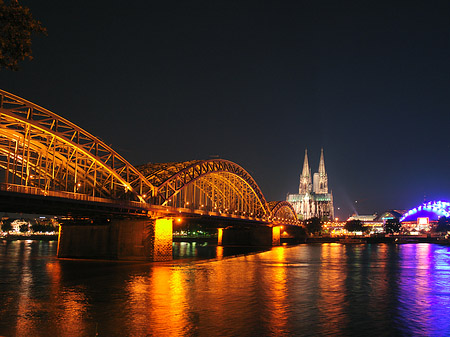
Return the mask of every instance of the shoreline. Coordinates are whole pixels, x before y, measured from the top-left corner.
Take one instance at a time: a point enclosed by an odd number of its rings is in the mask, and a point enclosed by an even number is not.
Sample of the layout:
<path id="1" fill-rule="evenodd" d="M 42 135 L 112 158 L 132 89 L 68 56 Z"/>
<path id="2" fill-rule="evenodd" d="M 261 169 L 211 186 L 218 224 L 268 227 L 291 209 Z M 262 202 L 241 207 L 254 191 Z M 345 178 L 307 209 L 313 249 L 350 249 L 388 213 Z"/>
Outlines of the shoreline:
<path id="1" fill-rule="evenodd" d="M 398 235 L 386 237 L 382 236 L 378 237 L 356 237 L 363 242 L 357 242 L 361 244 L 389 243 L 393 244 L 414 243 L 427 243 L 450 244 L 450 240 L 443 237 L 413 236 L 411 235 Z M 332 243 L 353 244 L 339 241 L 346 237 L 307 237 L 302 239 L 282 238 L 282 244 L 293 245 L 304 244 L 327 243 Z M 49 235 L 43 234 L 19 235 L 9 234 L 0 238 L 1 241 L 29 240 L 46 241 L 58 241 L 58 234 L 53 234 Z M 174 237 L 172 242 L 188 242 L 190 243 L 195 242 L 213 244 L 218 238 L 186 238 Z M 349 238 L 353 238 L 351 235 Z"/>
<path id="2" fill-rule="evenodd" d="M 8 235 L 0 237 L 0 240 L 7 241 L 26 240 L 30 240 L 51 241 L 57 241 L 58 239 L 58 234 L 53 234 L 49 235 L 43 234 L 20 235 L 12 234 L 8 234 Z"/>
<path id="3" fill-rule="evenodd" d="M 386 243 L 396 244 L 411 243 L 431 243 L 446 244 L 450 244 L 450 240 L 443 237 L 413 236 L 415 235 L 394 235 L 396 236 L 383 237 L 385 236 L 375 237 L 354 237 L 363 242 L 359 242 L 359 244 Z M 340 242 L 341 238 L 342 239 L 346 237 L 312 237 L 306 238 L 304 243 L 339 243 L 348 244 L 350 243 Z M 355 238 L 352 236 L 347 236 L 347 238 Z"/>

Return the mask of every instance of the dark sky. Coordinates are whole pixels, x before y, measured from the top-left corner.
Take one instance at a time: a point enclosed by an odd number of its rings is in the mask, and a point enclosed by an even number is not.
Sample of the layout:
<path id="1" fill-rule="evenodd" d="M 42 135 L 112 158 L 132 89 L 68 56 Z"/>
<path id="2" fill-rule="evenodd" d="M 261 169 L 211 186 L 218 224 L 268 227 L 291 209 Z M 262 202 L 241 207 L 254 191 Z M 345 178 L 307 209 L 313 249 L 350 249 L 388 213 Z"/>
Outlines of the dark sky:
<path id="1" fill-rule="evenodd" d="M 204 159 L 216 155 L 240 164 L 254 177 L 268 200 L 284 200 L 287 192 L 296 193 L 306 147 L 313 172 L 317 171 L 321 146 L 325 153 L 325 163 L 338 217 L 344 218 L 351 213 L 356 201 L 359 213 L 411 208 L 425 200 L 450 199 L 450 1 L 209 1 L 87 1 L 22 1 L 48 29 L 48 36 L 35 38 L 33 45 L 34 61 L 22 63 L 20 72 L 0 71 L 0 87 L 42 106 L 70 120 L 106 142 L 133 164 Z"/>

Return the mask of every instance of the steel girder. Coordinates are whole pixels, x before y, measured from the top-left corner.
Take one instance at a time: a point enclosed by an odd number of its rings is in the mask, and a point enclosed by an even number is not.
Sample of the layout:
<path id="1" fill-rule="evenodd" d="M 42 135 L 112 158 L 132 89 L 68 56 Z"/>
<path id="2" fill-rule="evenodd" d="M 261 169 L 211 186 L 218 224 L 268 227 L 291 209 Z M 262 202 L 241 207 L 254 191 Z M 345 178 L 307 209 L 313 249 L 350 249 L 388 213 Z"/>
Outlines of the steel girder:
<path id="1" fill-rule="evenodd" d="M 76 192 L 116 199 L 144 200 L 144 194 L 147 199 L 154 194 L 155 188 L 144 176 L 123 158 L 102 141 L 69 121 L 39 106 L 0 89 L 0 166 L 3 170 L 6 182 L 18 184 L 68 192 Z"/>

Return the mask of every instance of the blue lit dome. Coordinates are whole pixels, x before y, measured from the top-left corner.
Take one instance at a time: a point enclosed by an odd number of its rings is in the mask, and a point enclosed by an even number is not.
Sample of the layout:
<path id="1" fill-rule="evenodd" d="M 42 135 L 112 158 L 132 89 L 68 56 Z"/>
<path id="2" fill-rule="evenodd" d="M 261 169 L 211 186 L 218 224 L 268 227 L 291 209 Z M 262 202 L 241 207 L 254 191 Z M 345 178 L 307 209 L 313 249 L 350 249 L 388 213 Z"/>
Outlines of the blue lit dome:
<path id="1" fill-rule="evenodd" d="M 437 221 L 440 217 L 444 216 L 446 217 L 450 217 L 450 202 L 438 201 L 430 201 L 412 209 L 405 213 L 399 222 L 408 222 L 417 221 L 417 218 L 428 217 L 430 221 Z"/>

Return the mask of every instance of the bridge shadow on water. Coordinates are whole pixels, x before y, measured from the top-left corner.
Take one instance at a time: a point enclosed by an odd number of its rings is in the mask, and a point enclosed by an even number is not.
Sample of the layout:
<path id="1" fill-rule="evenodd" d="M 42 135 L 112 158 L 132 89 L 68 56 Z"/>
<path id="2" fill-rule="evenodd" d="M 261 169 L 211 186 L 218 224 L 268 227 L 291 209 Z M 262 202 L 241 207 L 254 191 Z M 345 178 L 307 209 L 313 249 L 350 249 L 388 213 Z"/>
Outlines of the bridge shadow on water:
<path id="1" fill-rule="evenodd" d="M 217 244 L 206 242 L 173 242 L 173 257 L 174 261 L 189 259 L 193 260 L 214 259 L 218 259 L 261 252 L 271 250 L 272 247 L 264 246 L 218 246 Z"/>

